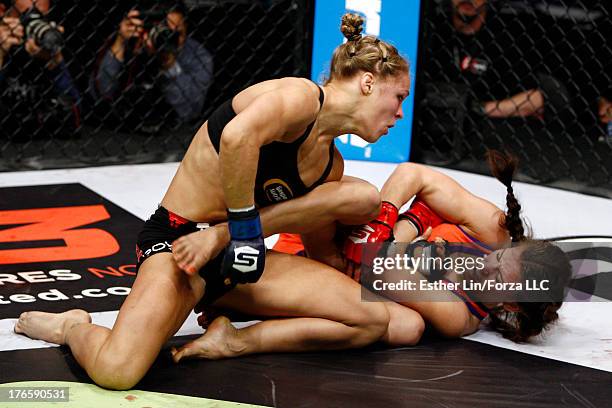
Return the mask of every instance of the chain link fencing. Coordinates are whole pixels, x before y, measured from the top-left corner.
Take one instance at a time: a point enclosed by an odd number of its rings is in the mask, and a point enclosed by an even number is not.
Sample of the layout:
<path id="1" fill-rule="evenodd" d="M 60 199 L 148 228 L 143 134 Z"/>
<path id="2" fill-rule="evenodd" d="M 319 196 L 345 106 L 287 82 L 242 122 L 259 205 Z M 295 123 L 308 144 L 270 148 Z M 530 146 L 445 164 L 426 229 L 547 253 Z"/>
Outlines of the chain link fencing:
<path id="1" fill-rule="evenodd" d="M 0 170 L 17 170 L 168 161 L 180 160 L 195 132 L 216 106 L 251 84 L 271 78 L 308 75 L 311 50 L 311 4 L 306 0 L 139 1 L 100 1 L 52 0 L 48 11 L 43 0 L 36 2 L 36 10 L 29 10 L 10 0 L 3 0 L 3 16 L 15 16 L 22 28 L 9 27 L 10 20 L 2 25 L 13 30 L 0 38 L 5 51 L 0 78 L 0 130 Z M 9 46 L 13 38 L 18 38 L 19 44 Z M 38 47 L 32 53 L 32 39 Z"/>
<path id="2" fill-rule="evenodd" d="M 50 0 L 50 10 L 27 10 L 27 1 L 0 0 L 0 12 L 6 17 L 0 27 L 0 133 L 0 171 L 180 160 L 194 133 L 215 107 L 248 85 L 270 78 L 310 75 L 313 0 L 270 0 L 102 1 Z M 502 0 L 423 0 L 411 160 L 488 174 L 483 157 L 487 148 L 507 149 L 520 157 L 520 180 L 612 197 L 612 130 L 607 129 L 611 114 L 612 62 L 610 5 L 602 0 L 587 1 L 567 0 L 516 1 Z M 134 18 L 143 28 L 137 35 L 131 30 Z M 46 1 L 37 1 L 37 8 L 45 8 Z M 59 59 L 53 47 L 61 50 Z"/>
<path id="3" fill-rule="evenodd" d="M 548 0 L 539 2 L 490 0 L 470 1 L 445 0 L 423 2 L 416 113 L 415 117 L 412 159 L 421 162 L 488 174 L 484 157 L 487 148 L 507 150 L 519 157 L 520 180 L 612 197 L 612 130 L 606 122 L 612 120 L 612 49 L 609 42 L 612 32 L 609 3 L 597 1 Z"/>

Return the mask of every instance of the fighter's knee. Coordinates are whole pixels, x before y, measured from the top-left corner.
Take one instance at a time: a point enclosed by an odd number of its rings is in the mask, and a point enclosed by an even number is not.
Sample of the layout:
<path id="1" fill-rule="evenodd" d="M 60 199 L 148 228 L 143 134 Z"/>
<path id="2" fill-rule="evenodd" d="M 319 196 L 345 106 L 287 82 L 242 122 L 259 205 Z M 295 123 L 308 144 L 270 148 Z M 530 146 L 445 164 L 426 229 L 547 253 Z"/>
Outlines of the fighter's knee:
<path id="1" fill-rule="evenodd" d="M 95 383 L 100 387 L 112 390 L 128 390 L 134 387 L 140 380 L 142 376 L 135 375 L 123 372 L 111 372 L 106 370 L 103 372 L 93 373 L 89 375 Z"/>
<path id="2" fill-rule="evenodd" d="M 411 175 L 420 171 L 423 167 L 423 165 L 411 162 L 405 162 L 400 164 L 399 164 L 394 171 L 395 172 L 399 172 L 399 173 Z"/>
<path id="3" fill-rule="evenodd" d="M 406 333 L 405 340 L 403 343 L 404 346 L 412 346 L 418 344 L 425 330 L 425 322 L 422 317 L 421 318 L 419 314 L 418 318 L 412 319 L 409 325 L 408 329 Z"/>
<path id="4" fill-rule="evenodd" d="M 131 362 L 129 357 L 123 358 L 119 355 L 98 358 L 93 369 L 88 373 L 94 382 L 101 387 L 112 390 L 127 390 L 132 388 L 144 377 L 146 370 L 141 369 Z"/>
<path id="5" fill-rule="evenodd" d="M 352 214 L 363 218 L 365 223 L 377 217 L 380 211 L 381 205 L 381 198 L 379 190 L 373 185 L 364 181 L 362 182 L 353 182 L 348 184 L 347 189 L 349 191 L 344 198 L 348 206 L 350 206 Z"/>
<path id="6" fill-rule="evenodd" d="M 392 314 L 387 331 L 383 339 L 388 344 L 392 346 L 412 346 L 418 344 L 425 330 L 426 325 L 424 319 L 416 312 L 409 314 Z"/>
<path id="7" fill-rule="evenodd" d="M 390 318 L 387 310 L 383 303 L 371 302 L 362 315 L 363 319 L 355 326 L 358 330 L 358 334 L 353 339 L 355 347 L 362 347 L 373 343 L 383 338 L 388 328 Z"/>

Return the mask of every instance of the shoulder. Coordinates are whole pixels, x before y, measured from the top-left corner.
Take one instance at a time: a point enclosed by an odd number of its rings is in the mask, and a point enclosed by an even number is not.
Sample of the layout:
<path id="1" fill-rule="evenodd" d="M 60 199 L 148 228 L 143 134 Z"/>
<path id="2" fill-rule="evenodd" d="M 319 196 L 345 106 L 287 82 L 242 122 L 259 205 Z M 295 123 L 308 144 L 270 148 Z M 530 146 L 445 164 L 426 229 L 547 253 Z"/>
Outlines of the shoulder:
<path id="1" fill-rule="evenodd" d="M 316 119 L 321 107 L 319 97 L 321 91 L 317 85 L 310 81 L 304 79 L 294 78 L 287 78 L 286 83 L 278 92 L 282 101 L 282 114 L 281 118 L 286 125 L 287 133 L 287 141 L 291 141 L 303 133 L 306 128 Z"/>
<path id="2" fill-rule="evenodd" d="M 248 131 L 257 135 L 263 145 L 272 141 L 279 141 L 290 142 L 294 140 L 306 129 L 309 124 L 315 120 L 319 109 L 318 90 L 316 85 L 300 78 L 284 78 L 263 82 L 253 85 L 241 92 L 233 98 L 232 103 L 236 116 L 226 127 L 231 127 L 244 132 Z"/>
<path id="3" fill-rule="evenodd" d="M 191 37 L 187 37 L 184 45 L 181 54 L 191 56 L 196 56 L 199 58 L 203 57 L 208 58 L 212 57 L 209 51 L 200 43 Z"/>
<path id="4" fill-rule="evenodd" d="M 288 105 L 287 108 L 296 111 L 303 111 L 308 116 L 316 117 L 319 109 L 319 96 L 320 88 L 314 83 L 308 80 L 301 78 L 284 78 L 279 92 L 282 96 L 284 102 Z"/>
<path id="5" fill-rule="evenodd" d="M 470 212 L 470 217 L 462 225 L 473 237 L 489 245 L 494 244 L 495 247 L 505 243 L 509 240 L 508 232 L 502 225 L 505 213 L 494 204 L 480 197 L 476 197 L 478 204 L 474 206 Z"/>
<path id="6" fill-rule="evenodd" d="M 299 124 L 305 122 L 306 125 L 315 119 L 319 109 L 319 91 L 316 84 L 301 78 L 282 78 L 280 79 L 266 81 L 256 84 L 246 89 L 237 95 L 234 99 L 234 107 L 237 113 L 253 108 L 260 110 L 267 110 L 272 109 L 276 115 L 275 119 L 287 123 Z"/>
<path id="7" fill-rule="evenodd" d="M 185 41 L 185 46 L 191 48 L 191 49 L 195 49 L 199 51 L 208 53 L 209 51 L 199 42 L 191 37 L 187 37 Z"/>

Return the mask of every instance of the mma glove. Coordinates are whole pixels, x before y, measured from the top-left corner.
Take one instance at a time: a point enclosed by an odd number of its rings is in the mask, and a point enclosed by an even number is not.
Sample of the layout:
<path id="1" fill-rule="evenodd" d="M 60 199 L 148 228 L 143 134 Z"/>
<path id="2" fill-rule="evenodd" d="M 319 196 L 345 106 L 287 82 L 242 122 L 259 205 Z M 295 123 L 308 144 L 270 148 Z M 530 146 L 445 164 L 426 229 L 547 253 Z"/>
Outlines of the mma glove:
<path id="1" fill-rule="evenodd" d="M 240 284 L 257 282 L 263 273 L 265 265 L 265 255 L 266 251 L 259 213 L 254 206 L 245 210 L 236 210 L 228 209 L 228 225 L 231 239 L 229 244 L 226 249 L 222 265 L 222 271 L 226 284 Z"/>
<path id="2" fill-rule="evenodd" d="M 434 228 L 445 221 L 440 217 L 423 202 L 420 199 L 416 198 L 411 205 L 410 209 L 399 215 L 399 219 L 409 221 L 414 227 L 417 232 L 417 236 L 422 236 L 429 227 Z"/>
<path id="3" fill-rule="evenodd" d="M 369 265 L 371 263 L 363 259 L 363 244 L 370 243 L 379 243 L 393 241 L 393 228 L 398 218 L 398 208 L 388 201 L 383 201 L 381 211 L 377 218 L 367 224 L 355 227 L 351 232 L 345 242 L 343 251 L 347 260 L 356 264 L 360 264 L 364 262 Z"/>
<path id="4" fill-rule="evenodd" d="M 444 268 L 445 257 L 449 254 L 447 241 L 438 237 L 434 242 L 430 242 L 424 239 L 418 239 L 410 243 L 407 252 L 405 253 L 409 255 L 411 262 L 418 258 L 426 262 L 419 262 L 417 271 L 426 277 L 430 281 L 438 280 L 443 278 L 446 271 Z M 412 267 L 416 268 L 418 264 L 413 264 Z"/>

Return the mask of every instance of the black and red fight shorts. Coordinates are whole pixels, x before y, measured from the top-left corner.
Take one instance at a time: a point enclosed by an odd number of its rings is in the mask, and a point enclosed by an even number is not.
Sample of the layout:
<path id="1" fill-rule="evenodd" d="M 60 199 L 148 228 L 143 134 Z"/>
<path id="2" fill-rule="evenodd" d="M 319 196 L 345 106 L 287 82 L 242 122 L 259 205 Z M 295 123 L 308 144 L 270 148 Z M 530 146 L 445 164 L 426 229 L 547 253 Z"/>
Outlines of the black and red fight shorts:
<path id="1" fill-rule="evenodd" d="M 137 271 L 142 263 L 149 257 L 157 253 L 172 252 L 172 244 L 177 238 L 207 228 L 208 224 L 192 222 L 160 206 L 153 215 L 147 220 L 138 236 L 136 245 Z M 226 285 L 221 266 L 225 251 L 224 250 L 197 272 L 206 282 L 205 294 L 200 302 L 203 305 L 209 305 L 229 291 L 236 285 Z"/>

